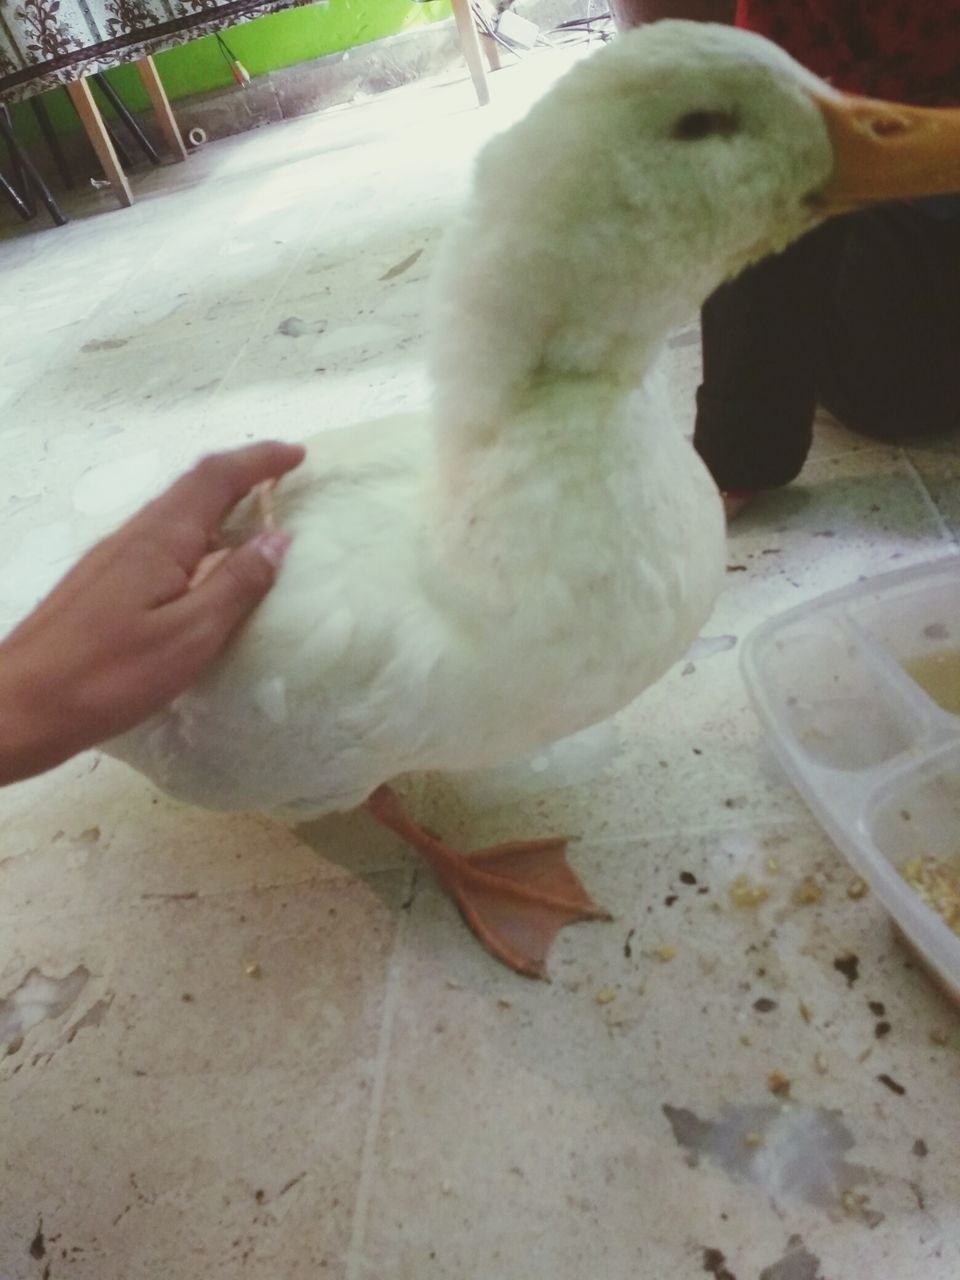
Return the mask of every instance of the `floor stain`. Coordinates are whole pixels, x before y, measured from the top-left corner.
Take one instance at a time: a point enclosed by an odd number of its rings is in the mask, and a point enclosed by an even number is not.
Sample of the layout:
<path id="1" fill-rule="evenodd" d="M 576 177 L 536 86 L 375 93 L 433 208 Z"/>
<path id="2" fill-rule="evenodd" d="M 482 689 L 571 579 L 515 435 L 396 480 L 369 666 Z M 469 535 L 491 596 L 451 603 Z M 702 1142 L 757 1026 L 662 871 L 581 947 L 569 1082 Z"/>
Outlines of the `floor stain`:
<path id="1" fill-rule="evenodd" d="M 286 318 L 278 324 L 277 331 L 280 335 L 291 337 L 298 337 L 303 335 L 307 331 L 308 327 L 303 320 L 295 316 L 291 316 Z"/>
<path id="2" fill-rule="evenodd" d="M 96 1002 L 90 1008 L 70 1029 L 67 1039 L 67 1044 L 71 1043 L 80 1031 L 89 1028 L 98 1027 L 109 1010 L 115 998 L 114 993 L 110 993 Z"/>
<path id="3" fill-rule="evenodd" d="M 0 1044 L 5 1044 L 8 1056 L 18 1051 L 27 1032 L 44 1019 L 57 1019 L 76 1002 L 90 978 L 89 972 L 82 964 L 62 978 L 49 977 L 36 968 L 30 970 L 16 988 L 0 1000 Z"/>
<path id="4" fill-rule="evenodd" d="M 737 1280 L 736 1276 L 725 1265 L 726 1260 L 722 1252 L 714 1248 L 704 1248 L 703 1253 L 703 1270 L 718 1280 Z"/>
<path id="5" fill-rule="evenodd" d="M 399 276 L 409 270 L 419 259 L 425 250 L 421 247 L 393 266 L 384 273 L 379 279 L 381 282 L 391 280 Z"/>
<path id="6" fill-rule="evenodd" d="M 794 1235 L 789 1242 L 790 1252 L 760 1272 L 759 1280 L 825 1280 L 820 1271 L 820 1260 L 803 1246 L 800 1237 Z"/>
<path id="7" fill-rule="evenodd" d="M 36 1234 L 30 1244 L 29 1249 L 30 1256 L 37 1260 L 44 1259 L 46 1252 L 46 1247 L 43 1229 L 43 1221 L 41 1216 L 38 1222 Z"/>
<path id="8" fill-rule="evenodd" d="M 678 1144 L 685 1149 L 693 1167 L 704 1158 L 738 1178 L 758 1186 L 774 1199 L 800 1201 L 825 1210 L 836 1211 L 844 1193 L 868 1180 L 869 1170 L 847 1162 L 844 1157 L 856 1143 L 839 1112 L 802 1104 L 728 1106 L 715 1121 L 702 1119 L 686 1108 L 662 1107 Z"/>
<path id="9" fill-rule="evenodd" d="M 849 954 L 835 958 L 833 964 L 834 969 L 844 975 L 847 980 L 848 987 L 852 988 L 859 977 L 859 958 L 854 954 Z"/>
<path id="10" fill-rule="evenodd" d="M 130 339 L 124 338 L 109 338 L 107 339 L 95 339 L 89 341 L 81 347 L 81 351 L 85 353 L 91 353 L 106 350 L 118 349 L 124 347 Z"/>
<path id="11" fill-rule="evenodd" d="M 887 1073 L 882 1073 L 877 1076 L 877 1080 L 888 1088 L 892 1092 L 900 1096 L 906 1094 L 906 1088 Z"/>

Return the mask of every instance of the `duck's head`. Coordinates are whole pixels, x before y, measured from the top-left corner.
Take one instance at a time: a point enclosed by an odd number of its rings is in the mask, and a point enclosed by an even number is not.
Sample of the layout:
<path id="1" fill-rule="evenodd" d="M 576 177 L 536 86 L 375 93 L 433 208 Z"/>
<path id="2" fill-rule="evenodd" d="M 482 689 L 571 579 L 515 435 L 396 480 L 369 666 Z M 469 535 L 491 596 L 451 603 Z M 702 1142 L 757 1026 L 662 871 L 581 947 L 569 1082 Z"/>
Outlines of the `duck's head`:
<path id="1" fill-rule="evenodd" d="M 602 232 L 611 214 L 692 259 L 705 257 L 720 276 L 794 239 L 820 219 L 870 201 L 960 189 L 960 111 L 930 111 L 852 97 L 831 88 L 766 39 L 728 26 L 674 21 L 652 24 L 621 37 L 569 73 L 503 142 L 508 165 L 511 147 L 521 147 L 528 180 L 538 189 L 541 208 L 555 195 L 558 220 L 594 205 L 599 216 L 596 226 L 583 222 L 583 238 Z"/>
<path id="2" fill-rule="evenodd" d="M 464 311 L 473 307 L 504 336 L 482 355 L 487 380 L 498 365 L 523 380 L 535 369 L 584 374 L 612 367 L 631 378 L 647 344 L 750 262 L 782 248 L 826 217 L 874 200 L 960 189 L 960 112 L 919 110 L 849 97 L 837 92 L 763 37 L 729 27 L 668 20 L 633 30 L 582 61 L 536 104 L 525 119 L 490 144 L 478 163 L 474 200 L 451 261 Z"/>

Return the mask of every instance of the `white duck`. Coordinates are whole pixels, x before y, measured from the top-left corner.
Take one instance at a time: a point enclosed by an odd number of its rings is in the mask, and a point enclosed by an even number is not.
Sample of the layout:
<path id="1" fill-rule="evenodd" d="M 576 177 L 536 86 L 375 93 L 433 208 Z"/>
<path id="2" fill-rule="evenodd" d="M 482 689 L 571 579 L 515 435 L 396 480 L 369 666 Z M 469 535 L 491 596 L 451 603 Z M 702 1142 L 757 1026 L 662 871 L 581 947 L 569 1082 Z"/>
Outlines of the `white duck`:
<path id="1" fill-rule="evenodd" d="M 710 612 L 724 575 L 724 518 L 716 487 L 671 416 L 654 366 L 667 333 L 726 277 L 801 234 L 829 212 L 869 198 L 960 187 L 960 164 L 938 172 L 939 126 L 948 116 L 844 99 L 761 38 L 723 27 L 670 21 L 623 36 L 574 68 L 521 122 L 489 145 L 479 163 L 473 197 L 441 260 L 434 323 L 432 411 L 322 434 L 310 441 L 306 463 L 276 493 L 276 515 L 294 542 L 275 590 L 216 666 L 163 713 L 107 747 L 175 796 L 213 808 L 259 809 L 298 819 L 362 805 L 405 838 L 429 861 L 485 945 L 517 971 L 541 976 L 551 939 L 567 921 L 602 916 L 565 862 L 561 840 L 522 843 L 464 857 L 413 824 L 385 783 L 412 770 L 468 770 L 506 761 L 607 717 L 632 700 L 684 653 Z M 232 526 L 237 538 L 249 535 L 258 517 L 252 502 Z"/>

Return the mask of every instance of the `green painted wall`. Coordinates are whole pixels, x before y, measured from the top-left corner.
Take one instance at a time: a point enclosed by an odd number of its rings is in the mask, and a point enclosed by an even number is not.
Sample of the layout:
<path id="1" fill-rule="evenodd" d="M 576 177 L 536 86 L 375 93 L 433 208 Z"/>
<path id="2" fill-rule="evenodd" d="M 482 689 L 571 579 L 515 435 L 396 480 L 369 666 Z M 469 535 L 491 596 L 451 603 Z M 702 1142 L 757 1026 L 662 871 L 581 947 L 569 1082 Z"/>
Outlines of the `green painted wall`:
<path id="1" fill-rule="evenodd" d="M 276 13 L 224 30 L 222 34 L 233 53 L 253 76 L 360 45 L 450 16 L 449 0 L 416 3 L 412 0 L 330 0 L 329 5 L 317 4 Z M 235 84 L 214 37 L 207 36 L 156 55 L 156 63 L 171 100 Z M 145 109 L 149 104 L 134 67 L 126 64 L 111 71 L 108 76 L 127 105 L 134 110 Z M 45 94 L 45 104 L 57 131 L 68 131 L 81 126 L 62 88 Z M 12 109 L 18 134 L 26 144 L 38 138 L 33 114 L 22 102 Z M 113 114 L 102 104 L 106 114 Z"/>

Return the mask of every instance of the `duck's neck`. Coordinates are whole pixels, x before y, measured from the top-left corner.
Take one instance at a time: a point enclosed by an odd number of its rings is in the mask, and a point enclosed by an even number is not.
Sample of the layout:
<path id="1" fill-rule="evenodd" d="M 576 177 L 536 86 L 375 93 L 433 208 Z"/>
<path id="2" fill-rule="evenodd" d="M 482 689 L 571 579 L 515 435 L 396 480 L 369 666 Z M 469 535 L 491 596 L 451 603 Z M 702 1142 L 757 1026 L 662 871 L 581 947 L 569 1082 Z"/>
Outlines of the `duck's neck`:
<path id="1" fill-rule="evenodd" d="M 625 397 L 643 384 L 672 327 L 687 314 L 706 290 L 675 262 L 664 263 L 654 244 L 633 236 L 633 242 L 612 247 L 590 241 L 562 253 L 563 239 L 544 234 L 539 240 L 513 232 L 494 236 L 489 226 L 472 221 L 449 240 L 436 285 L 432 364 L 441 466 L 455 469 L 476 451 L 506 444 L 517 433 L 529 434 L 531 411 L 551 404 L 559 387 L 579 388 L 581 404 L 589 404 L 591 387 L 605 403 L 612 397 Z M 590 451 L 595 445 L 580 421 L 569 421 L 569 451 Z M 552 433 L 544 447 L 554 449 Z"/>
<path id="2" fill-rule="evenodd" d="M 490 505 L 498 496 L 534 487 L 546 496 L 548 491 L 575 503 L 594 501 L 593 489 L 610 469 L 635 465 L 634 444 L 638 429 L 636 406 L 647 398 L 631 381 L 616 376 L 569 372 L 545 374 L 509 395 L 486 388 L 489 412 L 478 411 L 477 401 L 468 407 L 469 387 L 461 389 L 457 407 L 436 418 L 438 479 L 445 501 L 454 509 Z M 655 379 L 656 353 L 651 352 L 644 362 L 641 389 Z"/>
<path id="3" fill-rule="evenodd" d="M 441 427 L 434 528 L 436 553 L 446 567 L 445 580 L 486 613 L 507 615 L 544 593 L 582 600 L 622 593 L 623 584 L 635 572 L 636 548 L 642 544 L 656 561 L 660 536 L 672 537 L 670 504 L 683 487 L 686 467 L 695 465 L 690 447 L 670 421 L 669 408 L 659 370 L 649 369 L 639 391 L 596 376 L 554 378 L 529 391 L 526 404 L 485 436 L 479 426 Z"/>
<path id="4" fill-rule="evenodd" d="M 689 449 L 670 422 L 670 406 L 654 373 L 667 334 L 698 300 L 701 282 L 690 280 L 689 260 L 665 259 L 648 229 L 631 228 L 612 245 L 599 237 L 572 245 L 560 232 L 534 234 L 518 220 L 471 217 L 448 242 L 436 284 L 432 371 L 436 393 L 438 543 L 457 577 L 490 584 L 485 594 L 510 600 L 511 586 L 521 593 L 540 570 L 563 561 L 567 580 L 587 581 L 628 551 L 634 535 L 648 536 L 633 524 L 651 492 L 670 485 L 670 468 L 684 465 Z M 605 546 L 606 557 L 583 555 L 583 546 Z"/>

